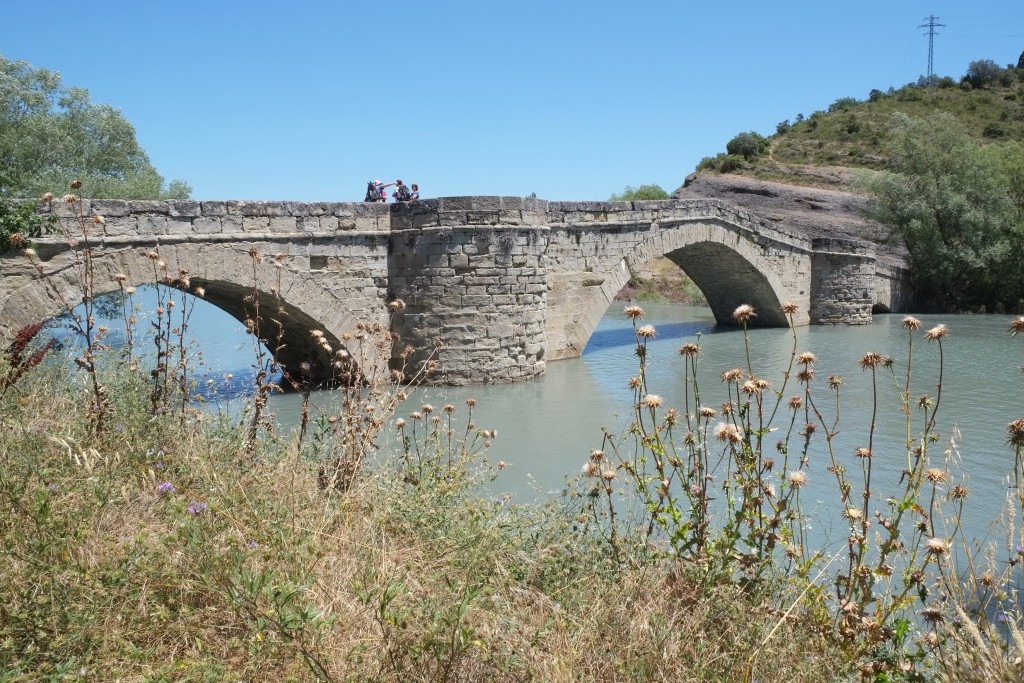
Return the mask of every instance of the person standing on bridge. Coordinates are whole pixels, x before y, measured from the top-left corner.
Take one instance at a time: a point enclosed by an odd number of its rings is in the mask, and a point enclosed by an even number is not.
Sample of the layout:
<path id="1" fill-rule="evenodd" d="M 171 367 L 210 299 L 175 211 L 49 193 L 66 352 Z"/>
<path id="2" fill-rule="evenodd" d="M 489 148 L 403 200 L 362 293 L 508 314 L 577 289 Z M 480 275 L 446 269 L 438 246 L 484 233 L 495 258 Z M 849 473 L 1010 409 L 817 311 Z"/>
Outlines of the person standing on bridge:
<path id="1" fill-rule="evenodd" d="M 396 184 L 395 182 L 384 184 L 378 179 L 375 180 L 368 183 L 367 195 L 364 200 L 366 202 L 385 202 L 387 194 L 385 188 Z"/>
<path id="2" fill-rule="evenodd" d="M 411 192 L 410 197 L 408 201 L 419 201 L 419 191 L 418 184 L 413 183 L 411 186 Z"/>
<path id="3" fill-rule="evenodd" d="M 411 193 L 408 186 L 404 185 L 402 180 L 397 180 L 394 201 L 397 202 L 407 202 L 411 200 Z"/>

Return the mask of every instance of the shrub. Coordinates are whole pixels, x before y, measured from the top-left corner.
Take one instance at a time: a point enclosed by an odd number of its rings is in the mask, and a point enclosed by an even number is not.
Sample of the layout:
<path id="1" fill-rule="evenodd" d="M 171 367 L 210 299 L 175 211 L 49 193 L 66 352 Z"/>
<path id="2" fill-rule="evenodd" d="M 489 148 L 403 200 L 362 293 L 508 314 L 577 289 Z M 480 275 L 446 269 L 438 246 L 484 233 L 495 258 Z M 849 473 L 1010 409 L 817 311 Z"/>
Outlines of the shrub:
<path id="1" fill-rule="evenodd" d="M 1003 74 L 1004 70 L 991 59 L 984 59 L 971 62 L 963 78 L 975 88 L 982 88 L 998 80 Z"/>
<path id="2" fill-rule="evenodd" d="M 647 184 L 637 188 L 627 185 L 621 194 L 614 194 L 610 197 L 610 201 L 633 201 L 656 200 L 665 200 L 670 198 L 669 194 L 657 184 Z"/>
<path id="3" fill-rule="evenodd" d="M 55 217 L 51 214 L 42 215 L 38 213 L 34 202 L 15 202 L 0 196 L 0 254 L 16 249 L 24 249 L 32 246 L 31 240 L 38 238 L 51 231 L 55 223 Z"/>
<path id="4" fill-rule="evenodd" d="M 853 97 L 844 97 L 838 99 L 829 106 L 828 111 L 830 113 L 840 111 L 846 111 L 860 104 L 859 100 Z"/>
<path id="5" fill-rule="evenodd" d="M 770 141 L 756 132 L 751 131 L 738 134 L 728 142 L 726 148 L 729 155 L 741 156 L 748 161 L 755 159 L 767 151 L 770 145 Z"/>

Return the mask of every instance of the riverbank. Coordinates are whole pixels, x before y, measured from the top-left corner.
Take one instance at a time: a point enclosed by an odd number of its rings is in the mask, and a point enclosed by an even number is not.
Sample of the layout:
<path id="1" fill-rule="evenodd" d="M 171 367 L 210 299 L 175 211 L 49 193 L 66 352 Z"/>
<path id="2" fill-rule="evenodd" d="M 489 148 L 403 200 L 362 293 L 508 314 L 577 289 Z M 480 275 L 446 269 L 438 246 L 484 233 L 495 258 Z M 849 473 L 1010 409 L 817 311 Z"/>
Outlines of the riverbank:
<path id="1" fill-rule="evenodd" d="M 286 438 L 260 413 L 265 384 L 241 416 L 198 411 L 174 392 L 187 385 L 171 380 L 156 394 L 152 375 L 122 363 L 96 365 L 99 393 L 65 365 L 30 367 L 27 353 L 8 354 L 0 370 L 0 542 L 0 666 L 12 681 L 53 679 L 486 681 L 571 680 L 821 681 L 842 679 L 983 681 L 1021 674 L 1013 639 L 1019 614 L 998 596 L 1008 588 L 999 570 L 953 583 L 952 542 L 921 525 L 917 515 L 934 512 L 936 487 L 955 488 L 946 469 L 929 465 L 927 426 L 907 490 L 906 550 L 874 565 L 877 548 L 846 570 L 852 559 L 802 546 L 802 465 L 787 460 L 814 431 L 808 426 L 783 449 L 752 424 L 762 405 L 756 377 L 741 385 L 732 372 L 725 386 L 737 390 L 736 412 L 707 406 L 683 416 L 646 389 L 647 342 L 657 334 L 639 309 L 629 309 L 638 360 L 635 451 L 627 434 L 594 451 L 561 496 L 524 506 L 507 496 L 480 496 L 508 472 L 488 454 L 498 434 L 478 419 L 476 402 L 409 405 L 405 388 L 387 383 L 337 394 L 331 405 L 304 404 L 302 427 Z M 859 507 L 847 507 L 851 543 L 871 538 Z M 691 489 L 680 486 L 690 466 L 706 469 L 709 481 L 736 482 L 735 490 L 690 477 Z M 387 430 L 397 445 L 385 458 L 366 457 Z M 894 578 L 893 582 L 850 583 L 851 575 Z M 800 356 L 801 373 L 813 373 L 815 359 Z M 715 526 L 701 525 L 700 510 L 714 511 Z M 953 590 L 963 601 L 943 602 L 936 597 Z M 700 352 L 693 344 L 680 348 L 684 360 Z M 901 522 L 884 519 L 878 529 L 900 529 Z M 939 343 L 941 325 L 927 333 Z M 685 417 L 690 429 L 672 430 Z M 679 384 L 697 387 L 691 375 Z"/>
<path id="2" fill-rule="evenodd" d="M 478 497 L 479 481 L 501 476 L 502 464 L 487 462 L 483 430 L 471 428 L 472 406 L 414 407 L 408 452 L 343 480 L 324 468 L 349 451 L 325 418 L 304 445 L 266 435 L 250 450 L 244 423 L 191 412 L 151 414 L 145 385 L 130 375 L 107 385 L 113 400 L 108 419 L 99 432 L 89 397 L 66 385 L 66 374 L 41 368 L 1 396 L 0 534 L 5 549 L 0 566 L 0 663 L 6 681 L 69 680 L 425 681 L 620 680 L 739 680 L 816 681 L 834 679 L 847 665 L 837 643 L 811 626 L 820 620 L 802 607 L 794 620 L 780 617 L 780 606 L 799 597 L 797 587 L 783 578 L 755 595 L 730 582 L 707 581 L 698 567 L 636 550 L 616 554 L 597 529 L 579 525 L 585 495 L 566 505 L 520 506 Z M 454 438 L 445 435 L 449 419 L 456 426 Z"/>
<path id="3" fill-rule="evenodd" d="M 633 274 L 629 281 L 615 297 L 616 302 L 660 302 L 699 306 L 707 306 L 707 301 L 704 295 L 683 270 L 666 257 L 658 257 L 645 267 L 643 271 Z"/>

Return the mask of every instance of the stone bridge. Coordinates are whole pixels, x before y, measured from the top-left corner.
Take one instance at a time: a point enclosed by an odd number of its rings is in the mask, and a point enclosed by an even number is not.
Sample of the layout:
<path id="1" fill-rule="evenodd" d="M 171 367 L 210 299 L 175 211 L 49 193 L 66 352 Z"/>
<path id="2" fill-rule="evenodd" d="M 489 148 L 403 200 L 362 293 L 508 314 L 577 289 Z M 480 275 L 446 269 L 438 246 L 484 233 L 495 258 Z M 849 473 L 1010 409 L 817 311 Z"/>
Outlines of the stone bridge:
<path id="1" fill-rule="evenodd" d="M 57 212 L 64 233 L 39 239 L 33 261 L 19 252 L 0 256 L 0 335 L 8 337 L 22 326 L 62 312 L 65 302 L 82 302 L 82 250 L 88 243 L 94 266 L 93 290 L 97 295 L 185 274 L 190 288 L 203 287 L 205 299 L 241 320 L 253 317 L 253 306 L 282 323 L 276 340 L 267 340 L 287 368 L 309 361 L 319 380 L 329 381 L 330 365 L 310 331 L 319 330 L 332 349 L 343 348 L 359 321 L 389 327 L 401 340 L 383 353 L 395 356 L 409 344 L 414 350 L 408 360 L 421 364 L 431 353 L 438 362 L 434 383 L 463 384 L 525 380 L 542 374 L 548 361 L 580 356 L 596 325 L 632 274 L 663 254 L 681 266 L 706 296 L 718 323 L 729 324 L 731 312 L 741 303 L 755 306 L 757 325 L 786 326 L 782 303 L 796 303 L 795 324 L 870 324 L 873 311 L 901 311 L 908 300 L 903 274 L 877 262 L 869 244 L 850 240 L 807 238 L 717 200 L 614 202 L 561 202 L 509 197 L 453 197 L 403 204 L 258 202 L 240 201 L 81 201 L 82 222 L 73 219 L 77 204 L 54 203 L 39 210 Z"/>

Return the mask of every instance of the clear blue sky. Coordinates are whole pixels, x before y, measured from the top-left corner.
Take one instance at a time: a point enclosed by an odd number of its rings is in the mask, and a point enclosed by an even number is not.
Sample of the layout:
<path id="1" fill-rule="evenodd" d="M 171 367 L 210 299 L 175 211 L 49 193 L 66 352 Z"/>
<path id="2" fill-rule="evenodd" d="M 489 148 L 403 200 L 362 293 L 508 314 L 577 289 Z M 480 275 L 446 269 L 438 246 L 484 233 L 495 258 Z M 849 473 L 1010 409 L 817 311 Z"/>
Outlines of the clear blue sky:
<path id="1" fill-rule="evenodd" d="M 189 181 L 196 199 L 359 201 L 370 178 L 420 183 L 423 196 L 529 195 L 555 200 L 604 199 L 628 185 L 657 184 L 672 192 L 703 157 L 714 155 L 739 131 L 773 134 L 777 122 L 827 107 L 836 99 L 916 81 L 927 69 L 928 39 L 920 26 L 933 14 L 942 25 L 934 43 L 934 73 L 959 77 L 974 59 L 1015 64 L 1024 47 L 1024 5 L 1021 1 L 739 2 L 524 0 L 448 0 L 386 3 L 183 0 L 174 3 L 49 1 L 42 5 L 10 0 L 3 7 L 0 55 L 61 72 L 64 83 L 88 88 L 93 101 L 117 106 L 136 127 L 139 140 L 162 176 Z"/>

